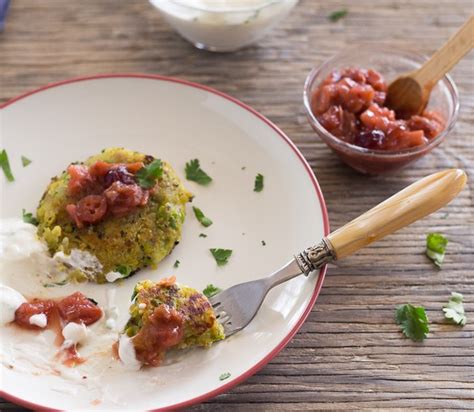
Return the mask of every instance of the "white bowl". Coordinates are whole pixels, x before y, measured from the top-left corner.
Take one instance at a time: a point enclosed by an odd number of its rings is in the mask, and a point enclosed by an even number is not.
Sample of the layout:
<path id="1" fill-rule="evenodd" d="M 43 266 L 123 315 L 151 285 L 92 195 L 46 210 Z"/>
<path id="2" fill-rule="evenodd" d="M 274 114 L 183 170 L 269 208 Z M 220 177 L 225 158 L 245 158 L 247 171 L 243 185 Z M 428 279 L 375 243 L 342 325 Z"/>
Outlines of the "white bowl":
<path id="1" fill-rule="evenodd" d="M 298 2 L 298 0 L 164 0 L 150 0 L 151 4 L 159 10 L 164 18 L 179 34 L 198 48 L 219 52 L 227 52 L 234 51 L 257 41 L 286 16 Z"/>

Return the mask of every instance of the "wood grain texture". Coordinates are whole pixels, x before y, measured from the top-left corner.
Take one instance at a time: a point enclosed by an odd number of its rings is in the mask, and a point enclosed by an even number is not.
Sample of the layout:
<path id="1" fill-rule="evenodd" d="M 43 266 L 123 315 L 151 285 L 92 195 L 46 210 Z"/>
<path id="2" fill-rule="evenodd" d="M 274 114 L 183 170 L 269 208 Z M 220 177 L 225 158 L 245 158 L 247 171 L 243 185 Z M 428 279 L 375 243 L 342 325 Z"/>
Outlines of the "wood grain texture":
<path id="1" fill-rule="evenodd" d="M 380 43 L 432 53 L 455 31 L 474 10 L 472 0 L 389 0 L 327 1 L 303 0 L 285 22 L 257 45 L 232 54 L 213 54 L 197 50 L 176 35 L 145 0 L 83 0 L 79 2 L 65 2 L 61 0 L 13 0 L 5 30 L 0 36 L 0 102 L 47 83 L 78 76 L 112 72 L 144 72 L 176 76 L 215 87 L 248 103 L 280 126 L 299 147 L 314 169 L 325 196 L 332 228 L 337 228 L 415 180 L 443 168 L 464 168 L 470 176 L 469 186 L 446 208 L 330 267 L 321 295 L 307 322 L 286 348 L 260 372 L 228 393 L 193 408 L 197 411 L 218 410 L 240 411 L 360 409 L 474 409 L 474 216 L 473 212 L 474 166 L 474 91 L 473 54 L 468 55 L 451 73 L 460 91 L 461 109 L 457 127 L 444 143 L 429 155 L 403 170 L 384 177 L 365 177 L 342 165 L 323 143 L 316 138 L 306 120 L 302 103 L 302 85 L 310 69 L 344 47 L 366 47 Z M 421 345 L 403 338 L 393 320 L 394 306 L 408 302 L 426 306 L 432 327 L 429 338 Z M 450 241 L 443 270 L 437 270 L 424 255 L 425 233 L 436 230 L 445 233 Z M 465 294 L 468 323 L 463 329 L 444 323 L 441 307 L 447 300 L 451 290 Z M 329 23 L 328 13 L 342 8 L 349 8 L 348 16 L 336 23 Z M 0 410 L 19 411 L 24 409 L 1 401 Z"/>

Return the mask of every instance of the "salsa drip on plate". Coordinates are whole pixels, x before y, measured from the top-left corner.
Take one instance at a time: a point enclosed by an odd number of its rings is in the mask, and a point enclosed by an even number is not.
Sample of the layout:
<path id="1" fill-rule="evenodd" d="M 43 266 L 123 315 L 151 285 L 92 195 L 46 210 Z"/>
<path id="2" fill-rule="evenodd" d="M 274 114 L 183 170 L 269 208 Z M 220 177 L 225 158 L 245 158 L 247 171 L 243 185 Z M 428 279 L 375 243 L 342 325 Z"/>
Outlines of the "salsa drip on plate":
<path id="1" fill-rule="evenodd" d="M 395 112 L 385 106 L 387 84 L 381 74 L 374 70 L 349 67 L 341 70 L 333 70 L 319 86 L 314 90 L 311 100 L 311 110 L 321 124 L 329 133 L 346 142 L 363 148 L 379 150 L 397 150 L 424 145 L 437 136 L 445 128 L 445 120 L 439 112 L 426 110 L 420 115 L 415 115 L 407 119 L 397 118 Z"/>
<path id="2" fill-rule="evenodd" d="M 57 301 L 50 299 L 39 299 L 35 298 L 28 302 L 22 303 L 15 312 L 15 316 L 14 323 L 22 328 L 32 330 L 41 330 L 45 328 L 57 329 L 58 337 L 57 342 L 59 345 L 63 344 L 59 353 L 64 359 L 64 364 L 68 366 L 74 366 L 85 361 L 77 351 L 77 342 L 68 342 L 64 346 L 64 330 L 63 326 L 67 327 L 70 323 L 74 323 L 83 328 L 97 322 L 102 316 L 102 311 L 94 301 L 88 298 L 80 292 L 76 292 Z"/>
<path id="3" fill-rule="evenodd" d="M 109 163 L 102 161 L 97 161 L 89 167 L 85 165 L 70 165 L 67 170 L 70 177 L 68 184 L 68 194 L 79 199 L 76 203 L 67 204 L 66 209 L 72 220 L 78 228 L 82 228 L 85 224 L 94 224 L 100 222 L 108 214 L 114 216 L 125 216 L 136 208 L 147 204 L 152 188 L 148 189 L 141 187 L 136 180 L 136 173 L 145 168 L 143 162 L 125 163 Z"/>

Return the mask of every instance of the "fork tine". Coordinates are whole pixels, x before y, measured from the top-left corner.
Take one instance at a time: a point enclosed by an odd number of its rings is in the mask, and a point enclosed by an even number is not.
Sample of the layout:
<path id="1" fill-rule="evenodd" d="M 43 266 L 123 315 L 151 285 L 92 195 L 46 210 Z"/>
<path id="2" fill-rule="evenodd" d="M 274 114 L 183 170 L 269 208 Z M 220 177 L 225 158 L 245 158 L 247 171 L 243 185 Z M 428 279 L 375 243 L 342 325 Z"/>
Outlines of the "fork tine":
<path id="1" fill-rule="evenodd" d="M 221 303 L 222 298 L 218 295 L 221 295 L 221 293 L 219 293 L 215 295 L 208 298 L 209 301 L 213 307 L 218 304 Z"/>

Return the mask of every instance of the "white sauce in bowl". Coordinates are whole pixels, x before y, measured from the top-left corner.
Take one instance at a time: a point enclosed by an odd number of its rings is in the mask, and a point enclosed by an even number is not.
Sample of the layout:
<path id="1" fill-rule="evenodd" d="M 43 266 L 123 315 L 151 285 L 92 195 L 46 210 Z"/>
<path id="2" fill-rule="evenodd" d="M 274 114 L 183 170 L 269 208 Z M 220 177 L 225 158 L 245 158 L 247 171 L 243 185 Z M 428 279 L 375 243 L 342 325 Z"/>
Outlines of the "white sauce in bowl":
<path id="1" fill-rule="evenodd" d="M 149 0 L 153 5 L 160 10 L 163 16 L 178 33 L 197 47 L 215 51 L 233 51 L 255 42 L 286 16 L 296 4 L 298 0 L 204 0 Z"/>

